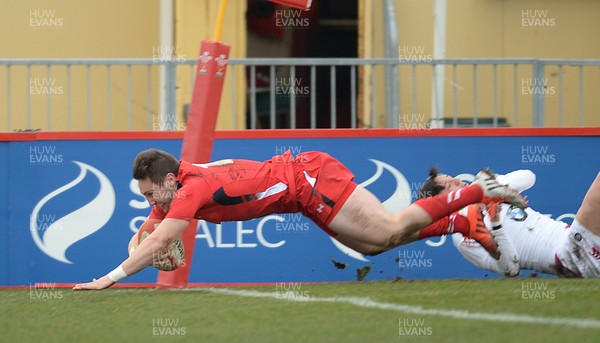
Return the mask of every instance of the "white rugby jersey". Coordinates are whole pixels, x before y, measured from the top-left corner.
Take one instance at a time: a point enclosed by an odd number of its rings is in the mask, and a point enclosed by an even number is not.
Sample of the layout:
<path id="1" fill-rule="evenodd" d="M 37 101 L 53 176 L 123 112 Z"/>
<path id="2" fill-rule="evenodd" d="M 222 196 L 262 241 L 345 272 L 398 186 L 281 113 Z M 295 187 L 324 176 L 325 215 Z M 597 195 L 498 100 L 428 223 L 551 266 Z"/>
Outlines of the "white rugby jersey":
<path id="1" fill-rule="evenodd" d="M 553 219 L 530 208 L 525 209 L 524 211 L 507 204 L 502 204 L 502 210 L 505 216 L 502 224 L 508 236 L 511 240 L 519 257 L 520 265 L 522 269 L 530 269 L 553 274 L 556 272 L 555 265 L 555 254 L 563 244 L 568 235 L 568 224 Z"/>
<path id="2" fill-rule="evenodd" d="M 556 273 L 555 262 L 555 254 L 568 238 L 568 224 L 554 220 L 549 217 L 530 208 L 523 210 L 507 204 L 501 204 L 503 219 L 502 224 L 507 236 L 511 240 L 519 259 L 521 269 L 529 269 L 552 274 Z M 475 242 L 466 245 L 461 234 L 455 234 L 452 241 L 464 257 L 479 267 L 502 273 L 497 261 L 491 258 L 487 252 Z M 518 170 L 508 174 L 495 176 L 498 182 L 516 190 L 522 192 L 532 187 L 535 182 L 535 174 L 528 170 Z M 487 215 L 484 220 L 487 226 L 492 227 Z"/>

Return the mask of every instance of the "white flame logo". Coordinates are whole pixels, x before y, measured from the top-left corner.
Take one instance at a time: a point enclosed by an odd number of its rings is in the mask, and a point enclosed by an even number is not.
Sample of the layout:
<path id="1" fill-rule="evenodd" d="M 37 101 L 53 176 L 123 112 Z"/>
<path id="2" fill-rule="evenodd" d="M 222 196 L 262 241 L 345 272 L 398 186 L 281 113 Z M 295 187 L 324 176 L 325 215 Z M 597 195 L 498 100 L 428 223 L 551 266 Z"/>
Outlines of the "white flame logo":
<path id="1" fill-rule="evenodd" d="M 49 256 L 63 263 L 74 264 L 65 255 L 66 250 L 75 243 L 101 229 L 111 218 L 115 208 L 115 192 L 109 179 L 99 170 L 87 164 L 77 161 L 72 161 L 80 167 L 80 174 L 76 179 L 50 193 L 40 200 L 33 210 L 30 219 L 30 229 L 34 241 L 41 250 Z M 37 221 L 40 210 L 49 200 L 79 184 L 86 176 L 88 171 L 95 175 L 100 183 L 100 189 L 98 194 L 91 202 L 55 221 L 45 230 L 41 238 Z"/>
<path id="2" fill-rule="evenodd" d="M 394 177 L 396 181 L 396 187 L 392 195 L 386 200 L 382 202 L 383 206 L 388 210 L 394 212 L 399 211 L 409 206 L 411 202 L 411 196 L 410 187 L 404 175 L 391 165 L 381 161 L 373 159 L 368 159 L 377 166 L 377 170 L 373 176 L 359 185 L 362 187 L 367 187 L 379 179 L 385 170 L 389 171 Z M 334 245 L 345 254 L 355 259 L 366 262 L 370 262 L 362 254 L 344 245 L 331 237 L 330 238 Z"/>

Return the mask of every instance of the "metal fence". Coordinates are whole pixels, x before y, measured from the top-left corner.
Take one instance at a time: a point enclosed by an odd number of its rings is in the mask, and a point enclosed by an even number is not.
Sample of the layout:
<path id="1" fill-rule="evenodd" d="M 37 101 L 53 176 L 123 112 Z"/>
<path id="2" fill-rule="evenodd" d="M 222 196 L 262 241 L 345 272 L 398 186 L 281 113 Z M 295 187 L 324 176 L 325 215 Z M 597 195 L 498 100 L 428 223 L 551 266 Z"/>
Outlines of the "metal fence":
<path id="1" fill-rule="evenodd" d="M 435 60 L 420 55 L 413 58 L 360 59 L 350 58 L 322 59 L 291 59 L 265 58 L 231 59 L 227 77 L 229 85 L 223 91 L 229 94 L 232 129 L 322 127 L 324 122 L 330 127 L 404 127 L 411 120 L 424 127 L 493 126 L 600 126 L 600 60 L 484 59 L 453 59 Z M 0 59 L 0 93 L 0 107 L 6 130 L 33 129 L 33 116 L 42 130 L 53 130 L 58 126 L 66 129 L 111 130 L 121 127 L 127 129 L 177 129 L 184 106 L 189 103 L 194 80 L 196 60 L 158 62 L 152 59 L 64 59 L 60 60 Z M 52 92 L 52 82 L 59 74 L 62 81 L 60 113 L 56 113 L 57 89 Z M 174 114 L 161 119 L 165 124 L 163 128 L 153 126 L 154 118 L 162 113 Z M 337 80 L 349 83 L 348 92 L 341 94 Z M 299 102 L 303 103 L 304 121 L 298 125 Z M 241 112 L 246 116 L 246 127 L 236 127 Z M 45 102 L 45 110 L 32 108 L 32 98 L 37 104 Z M 305 76 L 299 93 L 297 81 L 300 71 Z M 247 85 L 245 94 L 238 94 L 239 84 Z M 181 94 L 181 84 L 186 84 L 188 94 Z M 23 116 L 27 119 L 17 127 L 15 121 Z M 39 124 L 42 110 L 45 115 L 45 125 Z M 62 125 L 55 124 L 59 115 L 66 123 Z M 435 66 L 444 66 L 442 74 Z M 257 76 L 260 67 L 264 75 Z M 44 75 L 40 80 L 32 75 Z M 73 110 L 75 101 L 80 106 Z"/>

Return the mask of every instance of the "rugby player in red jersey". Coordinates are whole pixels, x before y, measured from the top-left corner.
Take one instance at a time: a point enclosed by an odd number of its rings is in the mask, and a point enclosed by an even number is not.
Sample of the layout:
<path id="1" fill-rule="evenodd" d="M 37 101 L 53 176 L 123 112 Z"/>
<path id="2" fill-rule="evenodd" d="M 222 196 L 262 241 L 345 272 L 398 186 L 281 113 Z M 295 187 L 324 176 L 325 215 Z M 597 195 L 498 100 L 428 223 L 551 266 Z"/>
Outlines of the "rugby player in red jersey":
<path id="1" fill-rule="evenodd" d="M 294 157 L 289 151 L 264 162 L 228 159 L 206 164 L 192 164 L 179 160 L 167 153 L 153 148 L 139 153 L 133 164 L 133 177 L 137 180 L 141 192 L 153 208 L 149 218 L 163 219 L 158 228 L 137 247 L 134 253 L 110 273 L 92 282 L 74 285 L 74 290 L 100 290 L 111 286 L 118 281 L 143 269 L 153 263 L 153 251 L 162 251 L 179 236 L 193 218 L 214 222 L 247 220 L 275 213 L 293 213 L 300 212 L 312 220 L 327 233 L 348 247 L 367 255 L 375 255 L 419 239 L 419 230 L 441 219 L 440 227 L 448 227 L 449 215 L 472 203 L 496 201 L 506 201 L 523 208 L 527 206 L 526 200 L 517 192 L 499 184 L 491 174 L 485 171 L 479 173 L 472 185 L 447 194 L 421 199 L 399 212 L 388 212 L 374 195 L 354 182 L 354 175 L 341 163 L 326 153 L 318 152 L 301 153 Z"/>

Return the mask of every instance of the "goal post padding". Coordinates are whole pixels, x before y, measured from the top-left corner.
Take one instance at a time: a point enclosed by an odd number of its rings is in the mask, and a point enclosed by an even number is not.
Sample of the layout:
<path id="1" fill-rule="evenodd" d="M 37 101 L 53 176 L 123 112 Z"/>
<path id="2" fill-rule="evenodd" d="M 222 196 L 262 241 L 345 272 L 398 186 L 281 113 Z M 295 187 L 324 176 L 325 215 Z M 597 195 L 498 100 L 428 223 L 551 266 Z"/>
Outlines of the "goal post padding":
<path id="1" fill-rule="evenodd" d="M 229 60 L 229 45 L 216 41 L 202 40 L 200 49 L 192 98 L 182 145 L 181 159 L 191 163 L 206 163 L 210 161 L 213 145 L 217 119 L 227 65 Z M 181 235 L 185 250 L 185 263 L 177 269 L 169 272 L 158 271 L 157 288 L 187 288 L 194 251 L 197 226 L 198 220 L 192 220 L 188 226 Z"/>

